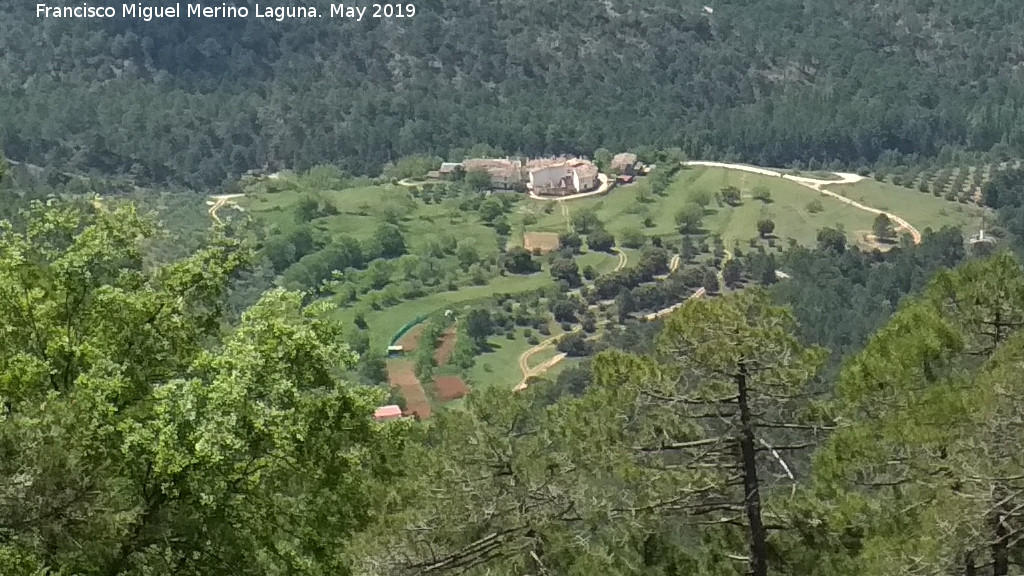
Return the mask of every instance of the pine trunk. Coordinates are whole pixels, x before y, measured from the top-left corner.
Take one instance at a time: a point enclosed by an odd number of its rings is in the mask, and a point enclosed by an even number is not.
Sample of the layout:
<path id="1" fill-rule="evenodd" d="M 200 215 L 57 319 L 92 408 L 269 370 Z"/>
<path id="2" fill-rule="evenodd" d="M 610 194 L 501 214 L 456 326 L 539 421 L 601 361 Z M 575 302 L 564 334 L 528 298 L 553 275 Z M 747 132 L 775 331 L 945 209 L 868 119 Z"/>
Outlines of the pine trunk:
<path id="1" fill-rule="evenodd" d="M 749 536 L 749 560 L 751 576 L 767 576 L 768 570 L 767 560 L 766 533 L 762 520 L 758 478 L 756 463 L 756 450 L 752 418 L 748 398 L 746 374 L 741 371 L 737 378 L 738 400 L 740 415 L 740 444 L 745 495 L 744 506 L 748 522 Z"/>

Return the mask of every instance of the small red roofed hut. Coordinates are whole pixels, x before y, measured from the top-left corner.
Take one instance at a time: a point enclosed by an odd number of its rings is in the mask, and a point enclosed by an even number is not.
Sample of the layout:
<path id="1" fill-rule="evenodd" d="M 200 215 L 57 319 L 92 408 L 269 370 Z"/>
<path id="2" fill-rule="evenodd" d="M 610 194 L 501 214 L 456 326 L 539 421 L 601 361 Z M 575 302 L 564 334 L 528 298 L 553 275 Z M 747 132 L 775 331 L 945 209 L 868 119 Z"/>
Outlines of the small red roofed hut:
<path id="1" fill-rule="evenodd" d="M 377 408 L 374 414 L 374 419 L 377 421 L 383 421 L 394 420 L 402 417 L 402 409 L 397 405 L 389 405 Z"/>

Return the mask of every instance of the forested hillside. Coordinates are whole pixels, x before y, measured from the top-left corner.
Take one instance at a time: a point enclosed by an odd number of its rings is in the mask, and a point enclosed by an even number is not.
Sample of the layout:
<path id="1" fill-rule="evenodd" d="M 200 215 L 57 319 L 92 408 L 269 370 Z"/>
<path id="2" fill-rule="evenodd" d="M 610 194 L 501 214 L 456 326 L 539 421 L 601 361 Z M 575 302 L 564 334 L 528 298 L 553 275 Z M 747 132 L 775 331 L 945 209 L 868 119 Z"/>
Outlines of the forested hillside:
<path id="1" fill-rule="evenodd" d="M 852 329 L 857 345 L 837 377 L 822 373 L 828 350 L 801 337 L 798 319 L 759 288 L 694 300 L 657 323 L 632 323 L 593 359 L 588 376 L 554 389 L 539 381 L 519 393 L 493 386 L 471 394 L 460 409 L 443 410 L 429 423 L 372 421 L 384 390 L 349 378 L 357 359 L 326 305 L 304 306 L 301 293 L 270 289 L 235 322 L 225 319 L 225 301 L 240 270 L 252 267 L 256 254 L 228 228 L 217 228 L 198 251 L 157 264 L 147 262 L 157 227 L 127 202 L 37 203 L 0 224 L 0 401 L 0 572 L 5 576 L 76 574 L 95 576 L 352 575 L 365 576 L 556 576 L 806 575 L 847 576 L 933 575 L 1010 576 L 1024 557 L 1021 444 L 1024 268 L 1006 252 L 938 272 L 874 333 Z M 830 258 L 880 292 L 893 294 L 920 283 L 917 272 L 963 259 L 955 230 L 932 235 L 894 266 L 877 267 L 829 246 L 795 257 L 822 271 Z M 813 307 L 796 292 L 787 297 L 799 308 Z"/>
<path id="2" fill-rule="evenodd" d="M 887 149 L 933 156 L 946 145 L 986 151 L 1000 143 L 1019 150 L 1024 132 L 1021 71 L 1024 6 L 1013 0 L 806 2 L 802 0 L 722 0 L 706 15 L 701 3 L 654 0 L 476 2 L 469 0 L 418 1 L 415 18 L 353 21 L 325 18 L 314 21 L 232 20 L 110 21 L 38 20 L 28 5 L 8 9 L 0 26 L 0 141 L 11 158 L 55 168 L 129 175 L 141 182 L 171 181 L 206 187 L 253 168 L 303 167 L 332 162 L 352 172 L 376 174 L 384 162 L 418 151 L 458 157 L 459 151 L 481 141 L 511 152 L 593 152 L 597 147 L 679 146 L 692 156 L 733 154 L 764 166 L 811 160 L 869 164 Z"/>

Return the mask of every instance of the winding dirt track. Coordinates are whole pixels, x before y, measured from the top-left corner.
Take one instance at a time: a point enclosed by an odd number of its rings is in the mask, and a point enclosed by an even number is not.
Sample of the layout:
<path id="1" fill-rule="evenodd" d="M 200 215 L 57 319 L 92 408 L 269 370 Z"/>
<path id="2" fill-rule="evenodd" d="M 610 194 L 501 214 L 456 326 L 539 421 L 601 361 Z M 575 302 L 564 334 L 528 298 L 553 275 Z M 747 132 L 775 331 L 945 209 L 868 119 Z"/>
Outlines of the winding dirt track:
<path id="1" fill-rule="evenodd" d="M 618 258 L 618 262 L 614 270 L 616 272 L 621 270 L 627 265 L 628 261 L 628 257 L 624 251 L 619 247 L 615 248 Z"/>
<path id="2" fill-rule="evenodd" d="M 212 220 L 218 224 L 223 224 L 216 212 L 230 200 L 234 198 L 243 197 L 245 194 L 228 194 L 226 195 L 219 195 L 210 197 L 212 201 L 207 203 L 211 205 L 208 212 Z"/>
<path id="3" fill-rule="evenodd" d="M 856 208 L 874 214 L 885 214 L 901 228 L 910 233 L 915 244 L 921 243 L 921 233 L 906 220 L 894 214 L 856 202 L 838 193 L 825 189 L 825 186 L 857 183 L 865 178 L 857 174 L 838 172 L 832 173 L 840 178 L 836 180 L 824 180 L 786 174 L 773 170 L 741 164 L 705 161 L 690 161 L 683 164 L 690 166 L 703 166 L 739 170 L 774 177 L 780 177 L 794 182 Z"/>

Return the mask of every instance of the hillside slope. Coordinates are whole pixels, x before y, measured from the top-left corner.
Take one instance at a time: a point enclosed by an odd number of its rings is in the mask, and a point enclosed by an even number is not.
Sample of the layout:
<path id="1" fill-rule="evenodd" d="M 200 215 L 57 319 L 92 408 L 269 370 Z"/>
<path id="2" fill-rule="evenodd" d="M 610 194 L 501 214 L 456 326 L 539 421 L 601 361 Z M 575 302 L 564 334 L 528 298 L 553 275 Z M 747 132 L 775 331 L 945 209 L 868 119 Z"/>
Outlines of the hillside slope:
<path id="1" fill-rule="evenodd" d="M 679 146 L 694 156 L 734 154 L 758 165 L 784 165 L 794 160 L 871 161 L 887 149 L 934 155 L 946 144 L 987 150 L 1003 138 L 1014 147 L 1024 123 L 1019 67 L 1024 43 L 1024 6 L 1012 0 L 972 1 L 817 2 L 721 0 L 708 15 L 700 3 L 653 0 L 476 2 L 471 0 L 417 1 L 415 18 L 347 20 L 327 17 L 305 21 L 176 19 L 156 22 L 38 19 L 29 5 L 6 12 L 0 31 L 0 141 L 10 157 L 52 166 L 132 175 L 141 181 L 176 181 L 194 185 L 220 184 L 225 178 L 252 168 L 302 167 L 330 161 L 354 172 L 376 172 L 385 161 L 420 151 L 442 154 L 483 142 L 511 151 L 592 153 L 596 147 Z M 325 12 L 328 2 L 310 2 Z"/>

